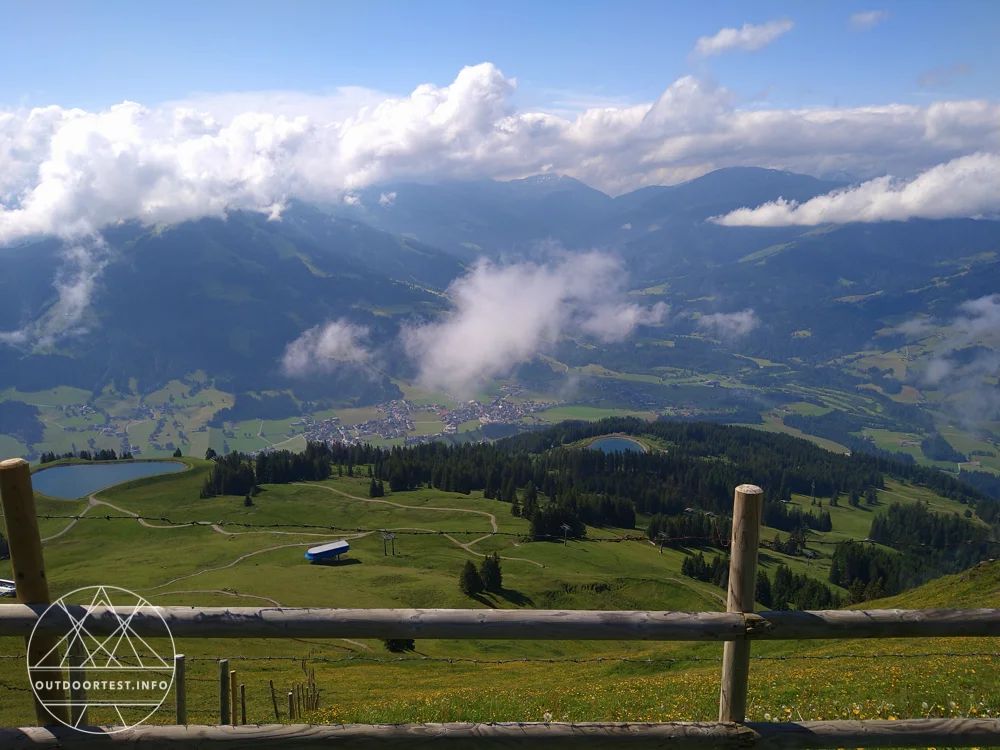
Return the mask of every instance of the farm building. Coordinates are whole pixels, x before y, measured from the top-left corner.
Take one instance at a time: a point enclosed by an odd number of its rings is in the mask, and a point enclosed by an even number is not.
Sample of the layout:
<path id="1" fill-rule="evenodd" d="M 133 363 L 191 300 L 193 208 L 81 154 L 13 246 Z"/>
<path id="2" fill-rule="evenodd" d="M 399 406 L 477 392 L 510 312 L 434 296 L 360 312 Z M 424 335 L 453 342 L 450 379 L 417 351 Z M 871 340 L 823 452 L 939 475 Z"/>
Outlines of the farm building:
<path id="1" fill-rule="evenodd" d="M 340 555 L 346 553 L 349 549 L 349 545 L 347 541 L 342 540 L 340 541 L 332 542 L 308 549 L 305 554 L 305 558 L 312 562 L 329 559 L 339 559 Z"/>

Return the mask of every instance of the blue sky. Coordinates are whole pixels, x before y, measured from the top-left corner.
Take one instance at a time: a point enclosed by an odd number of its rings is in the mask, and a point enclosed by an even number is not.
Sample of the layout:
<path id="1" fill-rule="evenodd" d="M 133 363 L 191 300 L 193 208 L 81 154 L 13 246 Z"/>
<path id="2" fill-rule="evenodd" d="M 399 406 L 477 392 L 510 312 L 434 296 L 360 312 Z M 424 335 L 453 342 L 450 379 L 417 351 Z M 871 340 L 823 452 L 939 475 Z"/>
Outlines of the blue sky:
<path id="1" fill-rule="evenodd" d="M 91 236 L 110 223 L 135 219 L 161 225 L 243 209 L 275 214 L 290 198 L 355 205 L 363 188 L 379 186 L 378 210 L 392 210 L 394 185 L 411 181 L 510 179 L 541 173 L 571 176 L 615 196 L 647 185 L 673 185 L 731 165 L 765 167 L 866 184 L 862 190 L 807 206 L 776 205 L 727 220 L 770 225 L 991 215 L 1000 209 L 1000 1 L 828 3 L 814 2 L 456 2 L 133 2 L 125 3 L 0 3 L 0 44 L 8 74 L 0 76 L 0 244 L 38 235 Z"/>
<path id="2" fill-rule="evenodd" d="M 127 99 L 151 105 L 200 93 L 287 90 L 323 93 L 341 86 L 359 86 L 402 95 L 424 82 L 447 86 L 462 66 L 488 61 L 518 80 L 518 104 L 528 107 L 578 107 L 594 101 L 650 102 L 681 75 L 692 74 L 718 82 L 740 96 L 744 106 L 775 107 L 872 105 L 893 102 L 924 104 L 937 99 L 997 98 L 1000 87 L 1000 1 L 834 3 L 824 2 L 534 2 L 472 3 L 442 2 L 112 2 L 96 3 L 8 2 L 0 6 L 0 42 L 8 73 L 0 78 L 0 107 L 58 105 L 96 110 Z M 794 28 L 757 53 L 734 51 L 700 60 L 690 58 L 696 39 L 732 27 L 786 18 L 794 22 Z M 888 10 L 887 19 L 864 32 L 850 29 L 851 13 Z M 961 72 L 935 76 L 936 86 L 917 85 L 922 74 L 956 67 Z"/>

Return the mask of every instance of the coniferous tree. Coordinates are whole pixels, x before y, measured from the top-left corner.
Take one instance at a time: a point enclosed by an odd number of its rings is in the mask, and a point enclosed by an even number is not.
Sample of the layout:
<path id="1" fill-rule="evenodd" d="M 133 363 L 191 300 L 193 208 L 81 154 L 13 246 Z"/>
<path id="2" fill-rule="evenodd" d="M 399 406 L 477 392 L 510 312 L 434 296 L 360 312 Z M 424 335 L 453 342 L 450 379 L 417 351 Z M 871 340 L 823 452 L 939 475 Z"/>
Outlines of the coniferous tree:
<path id="1" fill-rule="evenodd" d="M 477 595 L 483 591 L 483 583 L 480 574 L 475 565 L 471 560 L 466 560 L 461 571 L 459 581 L 459 587 L 463 594 L 472 597 Z"/>
<path id="2" fill-rule="evenodd" d="M 414 639 L 383 639 L 383 644 L 386 649 L 391 652 L 396 653 L 411 651 L 415 651 L 415 643 Z"/>
<path id="3" fill-rule="evenodd" d="M 502 573 L 498 554 L 494 552 L 492 555 L 488 555 L 482 560 L 479 573 L 484 589 L 489 592 L 498 593 L 502 591 Z"/>
<path id="4" fill-rule="evenodd" d="M 767 608 L 771 608 L 772 600 L 771 587 L 770 580 L 765 571 L 759 570 L 757 576 L 755 591 L 755 600 L 763 606 Z"/>

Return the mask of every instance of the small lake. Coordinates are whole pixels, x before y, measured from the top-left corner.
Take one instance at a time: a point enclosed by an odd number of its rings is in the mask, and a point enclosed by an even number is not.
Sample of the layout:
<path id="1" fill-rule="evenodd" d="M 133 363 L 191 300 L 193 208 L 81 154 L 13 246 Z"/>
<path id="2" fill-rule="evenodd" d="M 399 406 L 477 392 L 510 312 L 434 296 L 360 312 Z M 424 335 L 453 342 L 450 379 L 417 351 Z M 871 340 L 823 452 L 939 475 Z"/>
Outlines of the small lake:
<path id="1" fill-rule="evenodd" d="M 130 480 L 180 471 L 186 468 L 185 464 L 177 462 L 123 461 L 122 462 L 91 464 L 77 464 L 55 467 L 38 471 L 32 475 L 32 486 L 36 492 L 52 497 L 64 499 L 73 499 L 82 498 L 106 487 Z"/>
<path id="2" fill-rule="evenodd" d="M 599 450 L 605 453 L 626 452 L 626 451 L 639 452 L 646 452 L 645 446 L 635 441 L 626 438 L 616 437 L 606 437 L 594 441 L 588 446 L 590 449 Z"/>

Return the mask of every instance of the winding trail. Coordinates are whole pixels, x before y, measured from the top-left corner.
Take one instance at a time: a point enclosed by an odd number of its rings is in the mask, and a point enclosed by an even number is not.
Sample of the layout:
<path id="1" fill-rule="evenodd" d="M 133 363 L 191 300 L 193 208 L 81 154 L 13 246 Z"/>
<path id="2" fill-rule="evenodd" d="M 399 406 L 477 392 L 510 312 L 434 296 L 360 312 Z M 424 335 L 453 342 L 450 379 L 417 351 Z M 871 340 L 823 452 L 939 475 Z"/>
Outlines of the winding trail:
<path id="1" fill-rule="evenodd" d="M 172 579 L 160 585 L 138 590 L 142 591 L 154 591 L 165 587 L 174 583 L 201 575 L 206 573 L 218 571 L 230 568 L 251 557 L 268 552 L 291 547 L 311 546 L 314 542 L 304 542 L 300 543 L 293 543 L 278 545 L 260 549 L 240 556 L 228 564 L 207 568 Z M 354 539 L 366 536 L 372 532 L 360 533 L 362 534 L 349 535 L 344 539 Z"/>
<path id="2" fill-rule="evenodd" d="M 341 490 L 329 486 L 295 482 L 299 486 L 314 487 L 330 491 L 348 498 L 363 502 L 389 505 L 398 508 L 410 510 L 425 510 L 468 513 L 487 516 L 489 519 L 494 533 L 499 531 L 495 515 L 485 511 L 470 509 L 428 506 L 412 506 L 381 499 L 367 498 L 352 495 Z M 478 557 L 485 557 L 485 554 L 472 550 L 471 546 L 488 538 L 493 534 L 487 534 L 474 540 L 464 543 L 446 533 L 439 534 L 448 539 L 467 552 Z M 543 564 L 529 559 L 517 557 L 501 556 L 502 559 L 529 563 L 543 569 Z M 399 527 L 388 530 L 396 531 L 409 530 L 436 532 L 438 530 L 416 527 Z"/>
<path id="3" fill-rule="evenodd" d="M 366 498 L 355 496 L 338 489 L 327 486 L 298 482 L 292 483 L 299 486 L 315 487 L 336 493 L 349 498 L 363 502 L 389 505 L 395 507 L 410 510 L 426 510 L 467 513 L 488 516 L 494 533 L 499 531 L 495 516 L 489 512 L 471 509 L 466 509 L 449 507 L 417 506 L 406 505 L 382 499 Z"/>
<path id="4" fill-rule="evenodd" d="M 198 522 L 171 524 L 156 524 L 148 522 L 137 513 L 97 498 L 97 492 L 88 496 L 88 504 L 78 515 L 83 516 L 94 507 L 101 505 L 135 518 L 142 527 L 153 529 L 178 529 L 196 526 L 211 528 L 213 532 L 230 537 L 242 535 L 266 533 L 299 536 L 328 537 L 332 534 L 273 530 L 236 532 L 226 531 L 218 523 Z M 294 485 L 320 488 L 351 499 L 366 503 L 381 504 L 412 511 L 425 510 L 443 512 L 457 512 L 485 516 L 489 519 L 493 533 L 499 531 L 495 515 L 486 511 L 448 507 L 406 505 L 387 500 L 356 496 L 329 486 L 297 482 Z M 157 586 L 140 589 L 146 591 L 156 591 L 177 582 L 208 573 L 230 568 L 255 555 L 291 547 L 309 546 L 314 542 L 302 542 L 271 546 L 242 555 L 228 564 L 207 568 L 175 578 Z M 447 533 L 439 534 L 471 555 L 482 558 L 486 554 L 474 551 L 471 547 L 493 535 L 487 534 L 468 542 L 463 542 Z M 79 519 L 73 519 L 64 529 L 41 540 L 44 542 L 55 540 L 69 532 L 77 523 Z M 500 556 L 504 560 L 524 562 L 544 569 L 544 564 L 526 558 L 506 556 Z M 387 531 L 421 531 L 435 533 L 439 530 L 419 527 L 393 527 Z M 364 532 L 343 537 L 345 539 L 355 539 L 364 537 L 374 532 Z M 270 601 L 275 601 L 266 597 L 254 597 Z M 215 593 L 223 593 L 222 590 L 211 590 Z M 163 592 L 164 595 L 176 592 Z"/>
<path id="5" fill-rule="evenodd" d="M 53 535 L 40 539 L 44 543 L 59 538 L 71 530 L 77 523 L 79 519 L 72 519 L 69 524 L 60 531 Z M 88 505 L 79 513 L 77 515 L 82 516 L 84 515 L 99 502 L 91 495 L 88 499 Z"/>
<path id="6" fill-rule="evenodd" d="M 154 594 L 150 594 L 150 597 L 166 596 L 184 594 L 212 594 L 223 595 L 238 598 L 256 599 L 266 601 L 276 607 L 282 607 L 281 603 L 276 600 L 269 597 L 257 595 L 236 592 L 223 589 L 209 589 L 205 590 L 179 590 Z"/>

